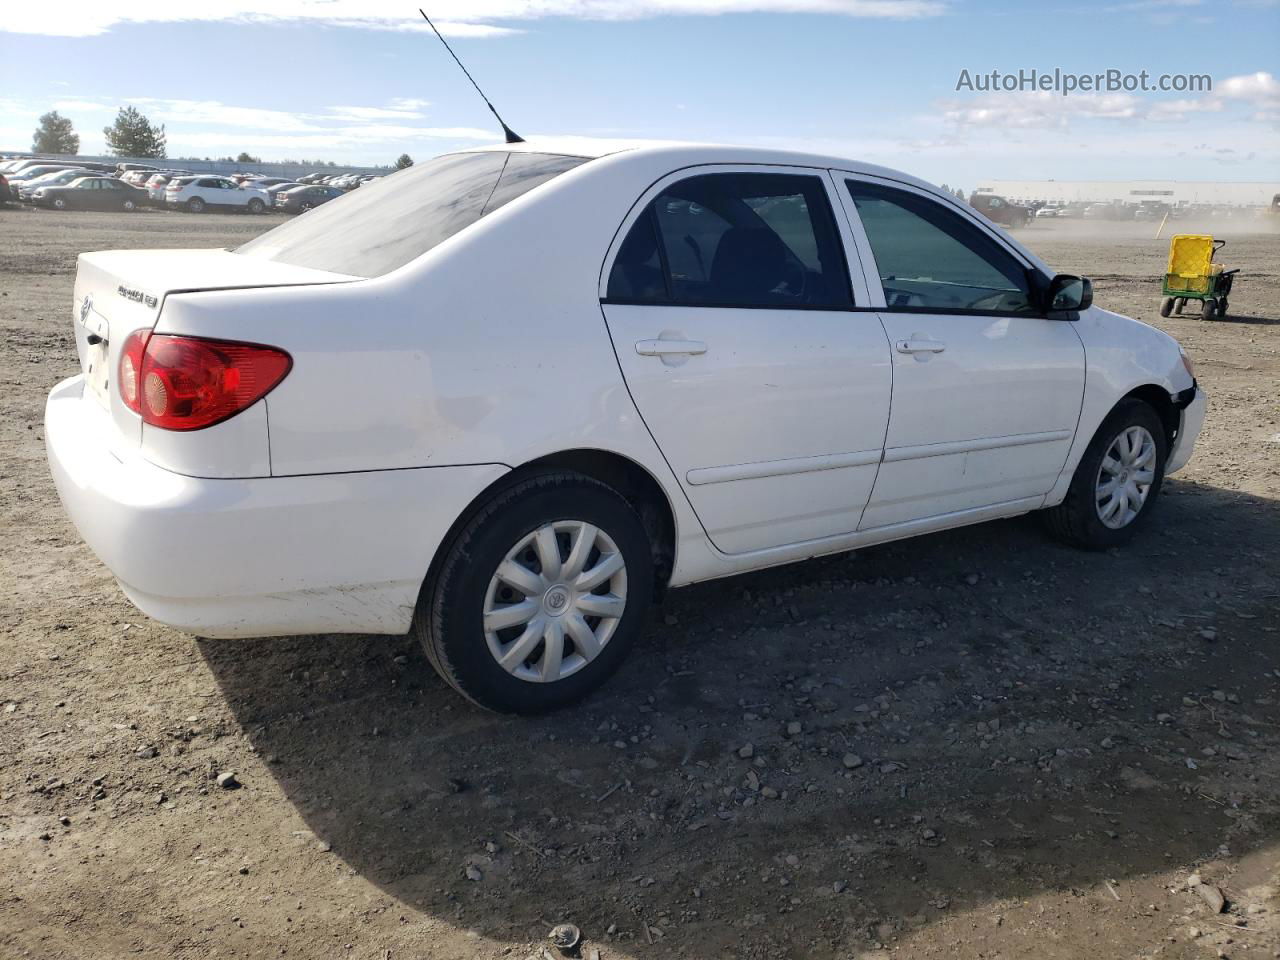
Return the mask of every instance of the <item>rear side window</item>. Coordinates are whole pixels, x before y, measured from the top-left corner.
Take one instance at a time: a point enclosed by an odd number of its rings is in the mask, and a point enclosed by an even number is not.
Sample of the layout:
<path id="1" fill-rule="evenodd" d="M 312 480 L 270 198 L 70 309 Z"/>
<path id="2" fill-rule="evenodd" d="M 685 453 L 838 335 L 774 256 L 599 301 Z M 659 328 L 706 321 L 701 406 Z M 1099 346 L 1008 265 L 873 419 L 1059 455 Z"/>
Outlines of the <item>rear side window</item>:
<path id="1" fill-rule="evenodd" d="M 911 192 L 860 181 L 846 181 L 875 258 L 888 310 L 996 314 L 1036 314 L 1029 271 L 982 230 L 936 201 Z"/>
<path id="2" fill-rule="evenodd" d="M 475 152 L 442 156 L 364 184 L 360 189 L 344 194 L 330 187 L 335 199 L 237 248 L 237 253 L 366 278 L 380 276 L 403 266 L 501 206 L 566 171 L 586 162 L 586 158 L 532 153 Z"/>
<path id="3" fill-rule="evenodd" d="M 847 269 L 823 181 L 818 176 L 763 173 L 723 173 L 691 177 L 665 188 L 635 223 L 622 245 L 610 274 L 607 295 L 610 300 L 649 303 L 673 303 L 714 306 L 841 308 L 853 305 Z"/>

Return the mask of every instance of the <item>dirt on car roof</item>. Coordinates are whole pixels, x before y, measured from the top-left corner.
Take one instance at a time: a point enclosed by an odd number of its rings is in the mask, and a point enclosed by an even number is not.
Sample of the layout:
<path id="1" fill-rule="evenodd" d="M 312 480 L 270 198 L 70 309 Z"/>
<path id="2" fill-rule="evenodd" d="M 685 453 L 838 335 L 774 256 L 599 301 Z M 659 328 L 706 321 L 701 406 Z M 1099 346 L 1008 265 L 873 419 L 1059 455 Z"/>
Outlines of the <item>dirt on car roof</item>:
<path id="1" fill-rule="evenodd" d="M 672 591 L 619 676 L 579 708 L 532 720 L 486 715 L 451 693 L 406 636 L 199 641 L 149 621 L 130 605 L 62 513 L 44 461 L 41 409 L 49 387 L 77 370 L 70 305 L 76 254 L 87 249 L 236 245 L 280 220 L 274 217 L 49 213 L 0 209 L 0 374 L 7 397 L 0 423 L 0 630 L 0 956 L 17 958 L 198 957 L 516 958 L 558 955 L 546 935 L 563 921 L 581 929 L 581 956 L 609 958 L 1167 957 L 1280 957 L 1280 234 L 1246 225 L 1220 256 L 1240 271 L 1226 321 L 1157 317 L 1166 240 L 1152 241 L 1153 226 L 1040 221 L 1017 235 L 1060 269 L 1094 277 L 1097 303 L 1166 328 L 1186 345 L 1209 396 L 1208 420 L 1193 462 L 1169 482 L 1154 523 L 1125 550 L 1085 554 L 1052 542 L 1028 516 Z M 173 543 L 172 563 L 199 544 Z"/>

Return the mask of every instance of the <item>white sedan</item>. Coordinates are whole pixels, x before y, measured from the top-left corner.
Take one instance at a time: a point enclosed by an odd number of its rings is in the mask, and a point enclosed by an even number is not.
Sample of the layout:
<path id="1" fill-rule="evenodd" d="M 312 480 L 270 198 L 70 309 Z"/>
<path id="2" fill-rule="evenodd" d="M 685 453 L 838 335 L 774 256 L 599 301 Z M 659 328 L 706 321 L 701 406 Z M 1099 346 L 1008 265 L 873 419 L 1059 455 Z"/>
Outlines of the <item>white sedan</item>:
<path id="1" fill-rule="evenodd" d="M 748 148 L 645 146 L 586 156 L 544 143 L 455 152 L 371 183 L 235 249 L 84 253 L 79 262 L 72 319 L 83 372 L 54 387 L 45 411 L 48 457 L 65 509 L 133 602 L 157 620 L 209 637 L 320 633 L 415 633 L 446 680 L 479 705 L 526 713 L 568 704 L 603 682 L 635 642 L 651 599 L 663 589 L 1000 517 L 1043 511 L 1056 534 L 1087 549 L 1121 545 L 1148 521 L 1165 476 L 1188 462 L 1206 406 L 1180 345 L 1155 328 L 1093 306 L 1089 281 L 1055 271 L 967 205 L 911 176 L 851 160 Z"/>

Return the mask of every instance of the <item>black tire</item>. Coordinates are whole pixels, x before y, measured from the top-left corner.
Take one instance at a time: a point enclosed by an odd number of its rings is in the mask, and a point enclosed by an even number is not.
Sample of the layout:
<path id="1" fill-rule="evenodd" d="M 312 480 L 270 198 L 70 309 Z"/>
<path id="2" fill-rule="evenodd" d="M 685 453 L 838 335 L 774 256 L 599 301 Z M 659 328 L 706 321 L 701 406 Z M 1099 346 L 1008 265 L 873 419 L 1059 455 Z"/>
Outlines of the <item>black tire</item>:
<path id="1" fill-rule="evenodd" d="M 1224 298 L 1220 300 L 1219 304 L 1218 317 L 1223 318 L 1227 317 L 1229 303 L 1228 299 L 1224 297 Z"/>
<path id="2" fill-rule="evenodd" d="M 1207 299 L 1202 302 L 1201 315 L 1201 320 L 1211 320 L 1217 313 L 1217 302 L 1211 299 Z"/>
<path id="3" fill-rule="evenodd" d="M 125 199 L 122 203 L 122 209 L 126 212 L 131 212 L 135 210 L 137 205 L 133 199 Z"/>
<path id="4" fill-rule="evenodd" d="M 1174 303 L 1174 298 L 1170 297 L 1166 297 L 1162 299 L 1160 307 L 1160 315 L 1163 317 L 1169 317 L 1173 309 Z"/>
<path id="5" fill-rule="evenodd" d="M 313 208 L 313 203 L 306 201 L 302 201 L 299 205 L 300 212 L 305 212 Z"/>
<path id="6" fill-rule="evenodd" d="M 254 214 L 261 214 L 265 208 L 263 201 L 257 198 L 252 198 L 248 201 L 247 208 L 249 213 Z"/>
<path id="7" fill-rule="evenodd" d="M 449 684 L 477 705 L 499 712 L 535 714 L 575 703 L 598 687 L 617 669 L 642 630 L 653 588 L 652 549 L 640 518 L 629 502 L 608 486 L 576 473 L 556 472 L 530 476 L 500 490 L 470 518 L 447 546 L 445 556 L 421 593 L 412 627 L 434 667 Z M 544 525 L 561 520 L 585 521 L 597 527 L 614 542 L 626 565 L 626 604 L 613 632 L 596 656 L 575 672 L 554 682 L 531 682 L 508 673 L 490 651 L 483 627 L 483 610 L 490 582 L 500 563 L 521 540 Z"/>
<path id="8" fill-rule="evenodd" d="M 1119 546 L 1129 541 L 1147 521 L 1157 503 L 1162 485 L 1168 452 L 1168 440 L 1161 418 L 1149 404 L 1131 397 L 1121 402 L 1106 418 L 1091 441 L 1077 467 L 1063 503 L 1042 511 L 1050 532 L 1059 539 L 1081 548 L 1099 550 Z M 1156 448 L 1155 475 L 1142 506 L 1132 521 L 1120 528 L 1108 527 L 1100 518 L 1097 504 L 1096 486 L 1104 457 L 1120 433 L 1133 426 L 1144 427 L 1154 440 Z"/>
<path id="9" fill-rule="evenodd" d="M 206 208 L 206 203 L 200 197 L 194 197 L 187 201 L 186 207 L 189 212 L 199 214 L 204 212 Z"/>
<path id="10" fill-rule="evenodd" d="M 52 202 L 52 207 L 57 210 L 63 210 L 67 209 L 67 203 L 65 199 L 61 197 L 57 197 Z"/>
<path id="11" fill-rule="evenodd" d="M 1182 314 L 1187 303 L 1186 298 L 1177 298 L 1174 312 L 1178 315 Z"/>

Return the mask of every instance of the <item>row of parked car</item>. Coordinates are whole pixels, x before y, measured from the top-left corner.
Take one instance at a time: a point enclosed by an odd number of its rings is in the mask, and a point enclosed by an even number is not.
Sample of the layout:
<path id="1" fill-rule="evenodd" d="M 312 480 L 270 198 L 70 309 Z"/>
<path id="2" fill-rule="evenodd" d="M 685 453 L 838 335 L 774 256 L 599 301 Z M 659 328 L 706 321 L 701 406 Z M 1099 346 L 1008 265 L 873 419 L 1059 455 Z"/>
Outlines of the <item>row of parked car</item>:
<path id="1" fill-rule="evenodd" d="M 241 172 L 233 175 L 197 174 L 178 169 L 163 169 L 136 163 L 109 164 L 89 161 L 24 158 L 0 158 L 0 203 L 12 200 L 58 210 L 89 209 L 131 211 L 149 206 L 201 213 L 211 210 L 238 210 L 255 214 L 272 210 L 288 213 L 302 213 L 375 179 L 378 175 L 311 173 L 297 180 Z"/>

